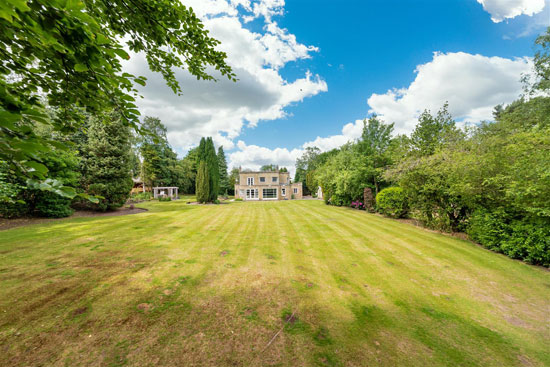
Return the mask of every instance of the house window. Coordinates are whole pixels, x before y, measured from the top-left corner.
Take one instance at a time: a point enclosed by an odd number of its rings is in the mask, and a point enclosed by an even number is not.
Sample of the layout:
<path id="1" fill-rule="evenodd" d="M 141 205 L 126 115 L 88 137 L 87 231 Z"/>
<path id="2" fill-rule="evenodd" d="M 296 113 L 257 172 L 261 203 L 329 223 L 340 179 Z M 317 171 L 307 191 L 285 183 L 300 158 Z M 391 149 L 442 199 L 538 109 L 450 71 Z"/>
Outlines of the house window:
<path id="1" fill-rule="evenodd" d="M 293 190 L 294 194 L 297 194 L 298 192 L 298 188 L 294 188 Z"/>
<path id="2" fill-rule="evenodd" d="M 267 189 L 263 189 L 263 199 L 276 199 L 277 197 L 277 189 L 271 188 Z"/>
<path id="3" fill-rule="evenodd" d="M 286 196 L 286 188 L 282 188 L 281 190 L 282 196 Z"/>
<path id="4" fill-rule="evenodd" d="M 243 189 L 239 190 L 239 196 L 240 198 L 244 198 L 245 194 L 245 190 L 241 190 Z"/>
<path id="5" fill-rule="evenodd" d="M 272 182 L 277 182 L 277 177 L 272 177 Z"/>
<path id="6" fill-rule="evenodd" d="M 246 198 L 249 199 L 258 199 L 258 189 L 247 189 L 246 192 Z"/>
<path id="7" fill-rule="evenodd" d="M 254 177 L 248 177 L 247 180 L 247 185 L 249 186 L 254 185 Z"/>
<path id="8" fill-rule="evenodd" d="M 265 177 L 260 177 L 260 182 L 265 182 L 265 180 L 266 182 Z"/>

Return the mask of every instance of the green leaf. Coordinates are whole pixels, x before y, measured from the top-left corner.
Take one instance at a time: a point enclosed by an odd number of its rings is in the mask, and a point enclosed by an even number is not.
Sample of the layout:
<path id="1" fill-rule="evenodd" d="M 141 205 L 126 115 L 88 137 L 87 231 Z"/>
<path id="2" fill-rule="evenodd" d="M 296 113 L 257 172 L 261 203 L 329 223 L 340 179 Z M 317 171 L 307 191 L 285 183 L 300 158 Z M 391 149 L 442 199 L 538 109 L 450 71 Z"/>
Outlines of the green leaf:
<path id="1" fill-rule="evenodd" d="M 46 174 L 48 172 L 48 168 L 44 165 L 38 162 L 34 161 L 27 161 L 23 163 L 23 164 L 28 167 L 35 171 L 36 171 L 42 174 Z"/>
<path id="2" fill-rule="evenodd" d="M 76 64 L 74 68 L 75 70 L 75 71 L 79 72 L 83 72 L 88 71 L 88 67 L 86 65 L 78 63 L 79 64 Z"/>

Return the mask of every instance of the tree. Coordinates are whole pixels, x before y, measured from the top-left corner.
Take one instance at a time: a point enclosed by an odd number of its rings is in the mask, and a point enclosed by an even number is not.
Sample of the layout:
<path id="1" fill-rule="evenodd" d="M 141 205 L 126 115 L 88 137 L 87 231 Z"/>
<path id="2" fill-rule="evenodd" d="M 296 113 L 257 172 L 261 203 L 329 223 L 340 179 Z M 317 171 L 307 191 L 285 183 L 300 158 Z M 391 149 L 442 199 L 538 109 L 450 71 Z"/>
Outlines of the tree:
<path id="1" fill-rule="evenodd" d="M 368 121 L 364 121 L 364 125 L 361 138 L 358 143 L 358 149 L 364 157 L 364 162 L 369 172 L 369 180 L 374 187 L 376 196 L 379 192 L 382 175 L 386 167 L 390 165 L 391 161 L 388 152 L 391 142 L 391 135 L 393 130 L 394 124 L 386 124 L 375 115 L 368 119 Z"/>
<path id="2" fill-rule="evenodd" d="M 535 53 L 534 62 L 534 70 L 536 77 L 536 79 L 532 87 L 532 92 L 541 91 L 546 91 L 550 90 L 550 27 L 548 27 L 546 33 L 540 35 L 535 41 L 535 45 L 539 47 Z"/>
<path id="3" fill-rule="evenodd" d="M 452 141 L 459 133 L 455 126 L 455 122 L 448 111 L 448 103 L 445 103 L 443 107 L 439 110 L 435 116 L 431 115 L 430 111 L 426 110 L 420 115 L 418 124 L 411 135 L 411 139 L 412 145 L 416 152 L 421 156 L 427 156 L 432 154 L 446 143 Z"/>
<path id="4" fill-rule="evenodd" d="M 131 5 L 125 0 L 72 0 L 15 0 L 0 2 L 0 57 L 3 63 L 0 72 L 0 158 L 7 162 L 19 173 L 36 180 L 43 180 L 42 189 L 56 190 L 56 183 L 43 181 L 47 175 L 47 167 L 35 159 L 38 154 L 50 151 L 63 145 L 37 135 L 33 130 L 37 122 L 52 125 L 57 132 L 73 132 L 84 120 L 83 109 L 95 115 L 114 108 L 125 124 L 137 128 L 139 113 L 135 104 L 136 85 L 145 85 L 145 79 L 123 72 L 121 60 L 130 58 L 125 48 L 136 53 L 143 52 L 151 70 L 160 73 L 175 93 L 182 93 L 181 87 L 176 79 L 174 70 L 186 68 L 190 74 L 204 80 L 214 79 L 206 70 L 209 66 L 233 81 L 235 76 L 225 61 L 226 54 L 215 49 L 219 42 L 210 37 L 193 11 L 178 1 L 160 0 L 131 1 Z M 50 118 L 44 110 L 45 104 L 58 110 L 56 118 Z M 58 192 L 73 197 L 75 190 L 64 189 Z"/>
<path id="5" fill-rule="evenodd" d="M 227 163 L 224 151 L 221 145 L 218 149 L 217 158 L 218 160 L 219 172 L 220 192 L 223 194 L 227 194 L 230 189 L 230 184 L 228 178 L 228 174 L 227 169 L 228 171 Z"/>
<path id="6" fill-rule="evenodd" d="M 206 140 L 206 150 L 205 154 L 206 162 L 208 168 L 209 178 L 209 195 L 210 201 L 215 201 L 218 197 L 220 185 L 220 179 L 219 166 L 215 149 L 212 138 L 208 137 Z"/>
<path id="7" fill-rule="evenodd" d="M 84 148 L 82 160 L 82 185 L 87 193 L 104 197 L 97 203 L 97 208 L 103 211 L 117 208 L 123 205 L 128 198 L 133 184 L 131 174 L 131 162 L 130 155 L 131 151 L 129 127 L 125 124 L 118 114 L 112 113 L 104 116 L 91 118 L 88 129 L 88 138 Z"/>
<path id="8" fill-rule="evenodd" d="M 146 116 L 141 126 L 146 133 L 140 137 L 138 143 L 140 152 L 142 159 L 142 170 L 141 168 L 142 180 L 149 186 L 180 186 L 179 183 L 183 174 L 181 165 L 178 165 L 177 155 L 171 148 L 167 139 L 167 129 L 158 118 Z"/>
<path id="9" fill-rule="evenodd" d="M 208 167 L 206 161 L 202 160 L 199 165 L 196 181 L 196 190 L 197 201 L 201 203 L 205 203 L 210 201 L 210 187 L 209 180 L 210 182 Z"/>
<path id="10" fill-rule="evenodd" d="M 277 170 L 277 166 L 273 164 L 268 164 L 260 167 L 260 171 L 265 172 L 272 172 Z"/>
<path id="11" fill-rule="evenodd" d="M 318 165 L 317 159 L 321 153 L 320 149 L 316 147 L 306 147 L 305 151 L 301 157 L 297 158 L 296 163 L 296 170 L 294 182 L 301 182 L 306 183 L 304 187 L 304 194 L 308 195 L 312 190 L 307 184 L 307 181 L 308 172 L 315 170 Z"/>
<path id="12" fill-rule="evenodd" d="M 234 169 L 233 167 L 229 176 L 229 183 L 230 191 L 229 189 L 230 194 L 236 195 L 235 194 L 235 186 L 238 181 L 240 177 L 240 174 L 239 169 L 234 167 Z"/>

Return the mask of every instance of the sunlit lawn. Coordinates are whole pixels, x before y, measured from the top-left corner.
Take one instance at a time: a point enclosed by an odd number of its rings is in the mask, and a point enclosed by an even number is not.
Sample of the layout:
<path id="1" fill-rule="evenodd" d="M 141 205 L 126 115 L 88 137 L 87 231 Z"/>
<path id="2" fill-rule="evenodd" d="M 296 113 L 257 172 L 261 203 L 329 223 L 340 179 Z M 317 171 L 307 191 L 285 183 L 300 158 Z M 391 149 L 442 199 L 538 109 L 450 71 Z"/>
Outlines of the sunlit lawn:
<path id="1" fill-rule="evenodd" d="M 0 232 L 0 366 L 411 366 L 550 366 L 550 272 L 494 254 L 471 243 L 363 212 L 326 206 L 321 201 L 260 202 L 199 206 L 180 201 L 140 204 L 151 211 L 129 216 L 70 219 Z"/>

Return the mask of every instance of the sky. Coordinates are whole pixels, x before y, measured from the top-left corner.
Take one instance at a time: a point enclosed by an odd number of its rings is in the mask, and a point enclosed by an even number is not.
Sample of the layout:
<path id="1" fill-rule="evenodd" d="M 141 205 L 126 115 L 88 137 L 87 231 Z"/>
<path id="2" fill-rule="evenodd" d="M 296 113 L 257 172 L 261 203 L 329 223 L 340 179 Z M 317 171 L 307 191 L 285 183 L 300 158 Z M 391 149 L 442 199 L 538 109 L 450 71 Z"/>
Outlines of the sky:
<path id="1" fill-rule="evenodd" d="M 227 61 L 237 75 L 238 81 L 234 83 L 210 71 L 219 81 L 198 81 L 182 69 L 175 72 L 183 88 L 183 95 L 177 96 L 165 85 L 161 76 L 149 71 L 143 54 L 133 55 L 125 65 L 125 71 L 148 77 L 147 85 L 139 90 L 143 97 L 138 103 L 142 116 L 156 116 L 167 126 L 170 145 L 182 156 L 204 136 L 212 136 L 216 145 L 223 145 L 231 167 L 256 169 L 265 164 L 276 164 L 288 167 L 293 173 L 295 161 L 307 146 L 317 146 L 324 152 L 356 139 L 361 135 L 364 119 L 375 113 L 388 123 L 394 123 L 394 134 L 409 134 L 414 128 L 419 114 L 425 109 L 436 111 L 448 100 L 450 111 L 459 124 L 472 124 L 491 119 L 494 105 L 510 103 L 522 94 L 521 76 L 531 71 L 535 38 L 550 25 L 550 0 L 286 0 L 182 0 L 183 4 L 193 8 L 213 37 L 222 42 L 217 48 L 227 53 Z"/>

